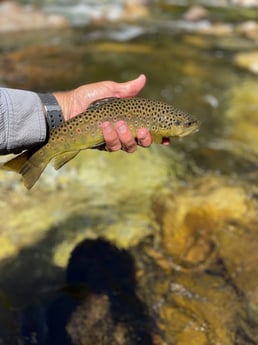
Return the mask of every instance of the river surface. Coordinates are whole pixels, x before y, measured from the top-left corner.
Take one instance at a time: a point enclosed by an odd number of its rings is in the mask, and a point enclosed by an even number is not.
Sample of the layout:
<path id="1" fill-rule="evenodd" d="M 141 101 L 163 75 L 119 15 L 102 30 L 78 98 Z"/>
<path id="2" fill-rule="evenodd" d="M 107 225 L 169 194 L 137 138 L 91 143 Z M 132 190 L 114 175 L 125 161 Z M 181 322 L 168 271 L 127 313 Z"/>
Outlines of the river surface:
<path id="1" fill-rule="evenodd" d="M 107 80 L 125 81 L 143 73 L 147 76 L 147 83 L 141 95 L 170 103 L 196 116 L 201 122 L 200 132 L 180 140 L 173 139 L 169 147 L 154 145 L 148 149 L 139 148 L 135 154 L 101 152 L 93 150 L 82 153 L 57 173 L 50 165 L 33 190 L 26 191 L 17 175 L 0 171 L 1 212 L 0 239 L 0 344 L 110 344 L 245 345 L 258 344 L 258 276 L 257 271 L 258 253 L 257 190 L 258 174 L 258 88 L 256 62 L 258 36 L 256 31 L 243 31 L 239 25 L 249 19 L 255 20 L 256 10 L 245 12 L 239 21 L 233 12 L 221 10 L 215 13 L 216 26 L 213 21 L 187 22 L 180 16 L 186 9 L 166 5 L 160 8 L 160 16 L 150 16 L 141 21 L 96 23 L 92 25 L 69 28 L 59 31 L 51 30 L 6 34 L 0 38 L 0 82 L 2 86 L 40 91 L 63 90 L 94 81 Z"/>

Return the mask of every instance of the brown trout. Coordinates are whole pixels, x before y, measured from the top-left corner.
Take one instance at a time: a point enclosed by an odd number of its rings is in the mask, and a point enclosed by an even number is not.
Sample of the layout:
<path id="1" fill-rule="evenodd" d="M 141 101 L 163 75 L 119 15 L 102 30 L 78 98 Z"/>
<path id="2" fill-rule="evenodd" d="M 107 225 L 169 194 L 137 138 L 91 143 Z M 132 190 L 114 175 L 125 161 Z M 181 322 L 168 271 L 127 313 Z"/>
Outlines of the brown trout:
<path id="1" fill-rule="evenodd" d="M 150 132 L 155 143 L 161 143 L 163 137 L 184 136 L 194 132 L 199 128 L 199 123 L 188 114 L 167 104 L 157 101 L 139 98 L 108 98 L 93 103 L 86 111 L 79 114 L 51 131 L 50 131 L 48 139 L 44 144 L 28 150 L 20 154 L 14 158 L 2 164 L 1 168 L 17 172 L 22 175 L 24 184 L 28 189 L 32 188 L 50 161 L 54 158 L 54 165 L 55 169 L 59 169 L 78 154 L 82 150 L 90 148 L 96 148 L 104 143 L 104 139 L 102 133 L 101 124 L 105 121 L 115 122 L 119 120 L 125 120 L 132 133 L 135 137 L 138 129 L 143 128 L 147 128 Z"/>

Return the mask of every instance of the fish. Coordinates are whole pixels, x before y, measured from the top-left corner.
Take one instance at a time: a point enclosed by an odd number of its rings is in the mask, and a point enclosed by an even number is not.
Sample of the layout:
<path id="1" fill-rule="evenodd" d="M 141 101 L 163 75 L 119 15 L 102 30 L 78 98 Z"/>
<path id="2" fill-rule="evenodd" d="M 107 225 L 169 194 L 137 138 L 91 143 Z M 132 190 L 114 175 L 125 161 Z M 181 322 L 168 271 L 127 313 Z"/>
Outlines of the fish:
<path id="1" fill-rule="evenodd" d="M 172 137 L 177 136 L 182 137 L 197 131 L 199 127 L 199 121 L 194 118 L 189 114 L 170 105 L 160 101 L 134 97 L 135 98 L 116 98 L 112 97 L 96 101 L 89 106 L 85 111 L 79 114 L 50 131 L 46 142 L 40 145 L 23 152 L 12 159 L 2 164 L 0 169 L 3 169 L 17 172 L 22 176 L 24 184 L 27 189 L 31 189 L 37 181 L 48 164 L 53 158 L 54 162 L 54 168 L 58 170 L 77 155 L 81 151 L 87 149 L 98 148 L 105 143 L 101 128 L 101 124 L 106 121 L 115 122 L 119 120 L 124 120 L 135 137 L 138 129 L 147 127 L 152 137 L 154 143 L 161 143 L 164 137 Z"/>

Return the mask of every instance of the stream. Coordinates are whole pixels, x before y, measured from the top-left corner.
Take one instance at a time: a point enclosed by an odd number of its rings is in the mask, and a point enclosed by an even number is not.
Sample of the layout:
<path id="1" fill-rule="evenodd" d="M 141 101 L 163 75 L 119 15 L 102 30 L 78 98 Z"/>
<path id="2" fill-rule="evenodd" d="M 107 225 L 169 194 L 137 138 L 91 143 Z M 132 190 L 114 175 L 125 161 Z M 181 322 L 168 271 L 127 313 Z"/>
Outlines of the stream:
<path id="1" fill-rule="evenodd" d="M 71 89 L 81 84 L 104 80 L 127 81 L 144 72 L 148 81 L 140 96 L 165 101 L 194 115 L 202 123 L 199 132 L 181 139 L 172 139 L 168 147 L 154 144 L 148 149 L 139 148 L 133 155 L 120 151 L 112 154 L 91 149 L 81 153 L 58 172 L 49 166 L 31 192 L 25 189 L 18 175 L 0 170 L 0 212 L 2 221 L 0 227 L 0 344 L 80 345 L 107 345 L 249 345 L 258 344 L 258 216 L 257 212 L 258 180 L 258 90 L 257 74 L 258 48 L 257 9 L 208 7 L 208 19 L 193 21 L 185 20 L 183 16 L 189 7 L 156 1 L 145 19 L 85 21 L 73 11 L 73 26 L 60 30 L 51 29 L 0 34 L 0 86 L 44 92 Z M 62 1 L 44 1 L 45 10 L 61 13 Z M 80 1 L 80 6 L 91 6 L 91 1 Z M 63 7 L 64 13 L 71 4 L 68 0 Z M 120 1 L 113 1 L 115 8 L 120 8 Z M 253 21 L 251 28 L 243 25 Z M 9 157 L 1 156 L 0 160 L 5 161 Z"/>

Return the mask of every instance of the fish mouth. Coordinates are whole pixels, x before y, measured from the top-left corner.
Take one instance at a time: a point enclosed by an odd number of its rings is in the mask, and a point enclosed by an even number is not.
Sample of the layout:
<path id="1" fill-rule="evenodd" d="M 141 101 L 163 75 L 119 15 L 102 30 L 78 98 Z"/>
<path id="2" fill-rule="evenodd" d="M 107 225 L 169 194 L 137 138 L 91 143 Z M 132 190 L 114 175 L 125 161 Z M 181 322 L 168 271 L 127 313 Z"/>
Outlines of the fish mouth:
<path id="1" fill-rule="evenodd" d="M 196 122 L 192 123 L 191 127 L 185 128 L 183 132 L 180 135 L 179 133 L 179 137 L 183 137 L 190 134 L 193 134 L 199 131 L 200 123 L 199 121 L 194 121 Z"/>

